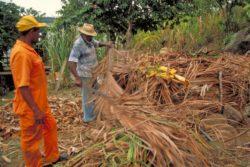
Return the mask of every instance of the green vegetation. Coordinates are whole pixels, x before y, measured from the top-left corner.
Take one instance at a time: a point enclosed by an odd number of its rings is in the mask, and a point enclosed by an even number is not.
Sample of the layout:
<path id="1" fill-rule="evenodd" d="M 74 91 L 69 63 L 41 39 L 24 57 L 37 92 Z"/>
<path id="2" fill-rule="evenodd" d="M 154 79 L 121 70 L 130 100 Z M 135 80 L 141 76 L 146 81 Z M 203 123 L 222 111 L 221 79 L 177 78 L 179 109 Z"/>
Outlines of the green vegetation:
<path id="1" fill-rule="evenodd" d="M 203 48 L 211 50 L 222 50 L 226 44 L 230 42 L 233 33 L 245 27 L 249 26 L 250 17 L 249 10 L 249 2 L 245 0 L 235 0 L 231 1 L 223 0 L 213 0 L 209 1 L 203 0 L 181 1 L 148 1 L 144 0 L 140 1 L 121 1 L 99 0 L 93 1 L 85 0 L 81 1 L 71 0 L 62 0 L 63 8 L 58 12 L 62 15 L 54 21 L 49 31 L 45 45 L 53 72 L 63 72 L 68 76 L 67 69 L 62 71 L 61 67 L 65 68 L 63 64 L 69 55 L 72 45 L 77 34 L 76 27 L 81 26 L 84 22 L 88 22 L 94 24 L 95 28 L 99 33 L 97 37 L 103 41 L 111 40 L 116 42 L 116 46 L 120 48 L 126 48 L 133 49 L 144 52 L 158 52 L 161 48 L 166 47 L 174 50 L 188 52 L 193 54 Z M 104 48 L 97 51 L 99 61 L 104 55 Z"/>
<path id="2" fill-rule="evenodd" d="M 24 15 L 33 15 L 39 19 L 43 17 L 44 17 L 45 14 L 35 10 L 31 8 L 27 9 L 25 9 L 16 5 L 13 3 L 8 3 L 0 1 L 0 20 L 1 18 L 0 27 L 0 35 L 1 33 L 0 40 L 0 56 L 2 56 L 4 51 L 5 52 L 11 48 L 15 41 L 18 36 L 18 33 L 15 27 L 15 25 L 19 18 Z"/>
<path id="3" fill-rule="evenodd" d="M 165 28 L 159 28 L 155 31 L 138 31 L 134 37 L 130 45 L 130 48 L 134 48 L 142 50 L 155 51 L 159 51 L 159 49 L 163 47 L 167 47 L 175 50 L 193 53 L 205 47 L 211 50 L 222 50 L 226 44 L 228 44 L 231 39 L 233 34 L 237 31 L 246 27 L 250 25 L 249 2 L 244 5 L 240 6 L 236 6 L 231 9 L 233 13 L 230 13 L 230 27 L 228 27 L 228 19 L 225 15 L 225 12 L 221 9 L 217 7 L 217 11 L 214 5 L 208 13 L 201 13 L 200 8 L 197 9 L 197 13 L 195 14 L 183 16 L 179 19 L 177 24 L 177 19 L 165 21 Z M 196 5 L 200 6 L 201 4 L 197 3 Z M 206 4 L 210 4 L 207 1 Z M 208 11 L 207 7 L 206 11 Z"/>
<path id="4" fill-rule="evenodd" d="M 174 50 L 195 53 L 201 49 L 206 48 L 210 50 L 222 50 L 230 41 L 233 37 L 234 33 L 248 26 L 250 22 L 250 4 L 249 0 L 200 0 L 182 1 L 178 0 L 172 1 L 168 0 L 164 1 L 149 1 L 145 0 L 137 1 L 128 1 L 94 0 L 96 1 L 84 0 L 80 1 L 74 0 L 62 0 L 63 6 L 59 13 L 61 17 L 55 18 L 47 18 L 42 14 L 32 9 L 24 9 L 19 7 L 14 4 L 1 2 L 0 15 L 3 18 L 4 22 L 0 24 L 1 39 L 0 44 L 1 50 L 5 50 L 12 45 L 17 36 L 15 28 L 15 24 L 21 14 L 33 14 L 41 20 L 50 23 L 50 28 L 46 31 L 47 35 L 43 44 L 47 54 L 48 63 L 52 68 L 52 72 L 60 72 L 67 77 L 69 76 L 67 69 L 64 65 L 69 55 L 73 43 L 78 33 L 76 28 L 86 22 L 93 23 L 98 33 L 97 39 L 104 41 L 111 40 L 115 42 L 117 47 L 133 49 L 144 52 L 158 52 L 161 48 L 166 47 Z M 104 49 L 97 49 L 98 59 L 101 60 L 104 55 Z M 7 7 L 10 10 L 6 11 Z"/>
<path id="5" fill-rule="evenodd" d="M 59 71 L 61 67 L 62 67 L 64 62 L 68 57 L 70 53 L 73 43 L 76 38 L 77 32 L 75 28 L 73 27 L 69 28 L 71 29 L 65 30 L 53 30 L 51 29 L 46 36 L 44 43 L 45 49 L 46 47 L 47 54 L 49 57 L 49 62 L 52 69 L 52 71 Z"/>
<path id="6" fill-rule="evenodd" d="M 136 47 L 137 49 L 159 51 L 160 48 L 165 47 L 171 48 L 175 50 L 189 52 L 198 50 L 205 46 L 209 46 L 216 50 L 222 48 L 224 43 L 224 36 L 225 34 L 223 30 L 222 20 L 222 16 L 219 14 L 209 14 L 205 16 L 195 17 L 185 17 L 181 23 L 172 27 L 169 25 L 162 29 L 157 31 L 147 32 L 142 31 L 137 33 L 134 37 L 130 47 Z"/>
<path id="7" fill-rule="evenodd" d="M 109 33 L 112 40 L 115 40 L 115 36 L 120 35 L 124 35 L 136 30 L 136 29 L 151 30 L 155 29 L 163 20 L 174 18 L 175 14 L 172 7 L 180 3 L 177 1 L 173 1 L 169 0 L 165 1 L 149 1 L 145 0 L 139 1 L 124 0 L 126 1 L 110 0 L 98 0 L 94 1 L 90 0 L 84 0 L 80 1 L 72 0 L 63 0 L 63 8 L 59 12 L 62 16 L 56 20 L 56 26 L 66 28 L 72 24 L 76 25 L 80 25 L 84 22 L 88 22 L 94 24 L 97 29 L 102 32 Z M 178 8 L 175 12 L 179 12 Z"/>
<path id="8" fill-rule="evenodd" d="M 8 48 L 12 46 L 17 36 L 17 32 L 15 28 L 15 25 L 19 17 L 19 7 L 14 4 L 8 4 L 4 2 L 0 1 L 0 16 L 1 20 L 0 25 L 0 35 L 1 33 L 0 42 L 0 55 L 2 55 L 4 51 L 6 52 Z"/>

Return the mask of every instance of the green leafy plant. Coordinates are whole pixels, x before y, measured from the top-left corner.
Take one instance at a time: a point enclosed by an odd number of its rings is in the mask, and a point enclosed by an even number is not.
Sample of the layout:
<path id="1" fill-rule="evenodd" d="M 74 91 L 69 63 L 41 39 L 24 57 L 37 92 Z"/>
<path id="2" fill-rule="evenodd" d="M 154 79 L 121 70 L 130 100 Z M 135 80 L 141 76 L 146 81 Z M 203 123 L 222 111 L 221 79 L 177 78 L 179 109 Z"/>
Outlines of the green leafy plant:
<path id="1" fill-rule="evenodd" d="M 69 76 L 69 73 L 66 67 L 67 62 L 73 43 L 76 38 L 77 34 L 75 27 L 71 27 L 70 29 L 66 30 L 63 29 L 58 31 L 59 30 L 55 30 L 54 31 L 53 26 L 47 33 L 45 40 L 43 42 L 43 46 L 46 50 L 49 60 L 48 62 L 51 68 L 52 73 L 54 74 L 55 72 L 59 73 L 58 84 L 56 89 L 59 89 L 61 81 L 67 76 Z"/>

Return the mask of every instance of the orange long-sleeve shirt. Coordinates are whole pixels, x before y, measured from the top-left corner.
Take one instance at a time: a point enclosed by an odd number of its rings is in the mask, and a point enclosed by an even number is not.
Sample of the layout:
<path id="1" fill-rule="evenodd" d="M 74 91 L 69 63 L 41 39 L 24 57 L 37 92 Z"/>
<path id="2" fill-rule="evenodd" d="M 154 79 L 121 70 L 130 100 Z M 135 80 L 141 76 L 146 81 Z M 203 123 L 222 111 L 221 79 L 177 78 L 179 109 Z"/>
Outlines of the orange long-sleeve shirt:
<path id="1" fill-rule="evenodd" d="M 16 90 L 15 93 L 15 97 L 13 103 L 14 107 L 14 112 L 20 116 L 30 112 L 31 110 L 27 104 L 24 100 L 19 89 L 20 87 L 27 86 L 29 87 L 36 103 L 41 111 L 45 112 L 46 111 L 46 107 L 48 107 L 47 92 L 47 83 L 44 65 L 41 58 L 33 48 L 27 44 L 19 40 L 17 40 L 13 48 L 12 49 L 10 59 L 10 65 L 11 69 Z"/>

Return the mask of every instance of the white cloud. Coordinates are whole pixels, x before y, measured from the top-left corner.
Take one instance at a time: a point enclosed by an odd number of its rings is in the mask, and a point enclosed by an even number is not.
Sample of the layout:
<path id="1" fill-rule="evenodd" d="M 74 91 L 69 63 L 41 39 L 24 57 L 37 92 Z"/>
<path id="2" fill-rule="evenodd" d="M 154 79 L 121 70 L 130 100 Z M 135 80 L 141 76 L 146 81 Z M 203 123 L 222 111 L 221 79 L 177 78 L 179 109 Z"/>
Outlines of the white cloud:
<path id="1" fill-rule="evenodd" d="M 12 0 L 12 2 L 18 5 L 19 6 L 27 8 L 33 7 L 32 8 L 43 13 L 46 13 L 46 16 L 57 16 L 56 11 L 60 10 L 62 6 L 61 1 L 62 0 Z M 4 0 L 6 1 L 10 1 L 11 0 Z"/>

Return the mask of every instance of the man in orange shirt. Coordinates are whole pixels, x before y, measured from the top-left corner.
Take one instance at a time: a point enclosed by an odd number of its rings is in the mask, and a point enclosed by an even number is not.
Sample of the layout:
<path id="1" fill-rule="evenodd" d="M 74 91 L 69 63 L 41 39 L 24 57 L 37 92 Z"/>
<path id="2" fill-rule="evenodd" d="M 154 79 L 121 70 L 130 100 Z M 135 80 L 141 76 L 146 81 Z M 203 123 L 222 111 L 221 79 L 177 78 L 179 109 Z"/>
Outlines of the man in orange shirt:
<path id="1" fill-rule="evenodd" d="M 16 25 L 17 28 L 20 33 L 20 38 L 16 42 L 11 52 L 10 60 L 10 64 L 14 82 L 16 90 L 13 105 L 14 112 L 20 117 L 21 137 L 21 146 L 26 166 L 27 167 L 38 167 L 42 166 L 42 157 L 39 148 L 43 138 L 45 158 L 47 163 L 52 163 L 61 160 L 59 154 L 58 150 L 57 127 L 56 121 L 52 115 L 48 104 L 47 93 L 47 81 L 44 66 L 41 58 L 33 48 L 32 45 L 38 41 L 39 35 L 39 29 L 42 27 L 46 27 L 46 23 L 40 23 L 32 16 L 23 16 Z"/>

